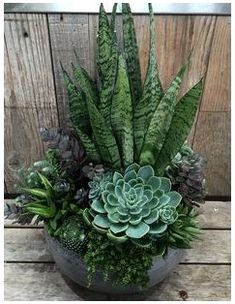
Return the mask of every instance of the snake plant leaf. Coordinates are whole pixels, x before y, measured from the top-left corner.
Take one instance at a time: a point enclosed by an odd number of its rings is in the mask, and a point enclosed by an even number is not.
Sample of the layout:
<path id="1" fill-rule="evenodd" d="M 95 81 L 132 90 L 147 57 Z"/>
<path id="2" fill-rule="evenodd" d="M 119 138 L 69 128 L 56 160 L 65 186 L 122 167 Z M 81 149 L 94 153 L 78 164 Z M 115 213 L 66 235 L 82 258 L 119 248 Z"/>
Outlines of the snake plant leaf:
<path id="1" fill-rule="evenodd" d="M 115 28 L 116 13 L 117 7 L 117 3 L 114 3 L 111 16 L 110 23 L 110 27 L 112 32 L 114 36 L 115 41 L 117 41 L 117 38 Z"/>
<path id="2" fill-rule="evenodd" d="M 111 110 L 111 102 L 115 83 L 117 66 L 118 56 L 117 44 L 111 28 L 109 23 L 107 15 L 104 9 L 103 4 L 100 5 L 99 20 L 99 27 L 97 40 L 98 46 L 97 57 L 97 65 L 99 73 L 100 83 L 101 81 L 99 110 L 107 124 L 110 128 Z"/>
<path id="3" fill-rule="evenodd" d="M 77 88 L 70 78 L 66 71 L 62 68 L 63 74 L 65 82 L 67 89 L 69 100 L 69 106 L 70 118 L 73 124 L 73 125 L 82 130 L 85 132 L 89 132 L 90 128 L 91 129 L 90 125 L 88 112 L 87 107 L 85 100 L 85 95 L 80 90 L 79 92 Z"/>
<path id="4" fill-rule="evenodd" d="M 26 211 L 42 216 L 46 218 L 51 218 L 55 216 L 55 210 L 51 207 L 45 206 L 41 206 L 43 205 L 38 204 L 38 207 L 35 203 L 35 206 L 28 206 L 24 207 L 28 210 Z"/>
<path id="5" fill-rule="evenodd" d="M 95 162 L 100 162 L 101 160 L 101 158 L 98 149 L 97 149 L 95 144 L 89 136 L 80 129 L 75 126 L 75 131 L 77 134 L 82 143 L 87 155 L 89 159 Z"/>
<path id="6" fill-rule="evenodd" d="M 132 109 L 132 104 L 130 88 L 124 60 L 123 56 L 120 53 L 118 63 L 118 68 L 116 81 L 113 98 L 112 97 L 111 116 L 111 123 L 112 129 L 118 144 L 121 155 L 123 167 L 127 167 L 129 165 L 133 163 L 133 125 L 132 118 L 133 114 Z"/>
<path id="7" fill-rule="evenodd" d="M 151 120 L 145 137 L 143 146 L 141 150 L 140 159 L 140 165 L 147 164 L 154 166 L 156 159 L 158 156 L 164 143 L 168 131 L 170 127 L 171 122 L 174 112 L 177 101 L 177 95 L 179 91 L 183 76 L 186 70 L 187 64 L 185 64 L 181 68 L 165 93 L 153 115 Z"/>
<path id="8" fill-rule="evenodd" d="M 98 92 L 94 82 L 93 81 L 90 77 L 86 70 L 79 65 L 79 63 L 76 64 L 76 66 L 72 63 L 71 63 L 74 75 L 75 78 L 80 88 L 85 94 L 86 96 L 90 96 L 90 97 L 95 104 L 98 105 L 99 98 L 98 97 Z M 74 50 L 74 52 L 78 63 L 78 56 Z"/>
<path id="9" fill-rule="evenodd" d="M 155 163 L 155 169 L 158 175 L 163 175 L 165 169 L 175 156 L 183 145 L 190 131 L 194 121 L 198 106 L 199 106 L 201 96 L 203 88 L 203 78 L 198 83 L 189 90 L 180 100 L 177 104 L 175 110 L 171 123 L 170 127 L 166 136 L 166 139 L 159 155 Z"/>
<path id="10" fill-rule="evenodd" d="M 161 83 L 159 75 L 156 54 L 155 31 L 155 27 L 154 16 L 151 3 L 149 5 L 150 19 L 150 38 L 149 59 L 147 72 L 144 84 L 143 93 L 142 97 L 139 103 L 137 104 L 134 115 L 135 144 L 137 157 L 139 156 L 143 143 L 146 130 L 147 130 L 152 117 L 158 106 L 160 101 L 164 94 Z"/>
<path id="11" fill-rule="evenodd" d="M 87 102 L 91 125 L 92 127 L 95 140 L 95 142 L 99 150 L 103 162 L 108 163 L 114 168 L 120 168 L 121 166 L 121 162 L 118 147 L 114 136 L 111 130 L 107 125 L 104 118 L 98 110 L 94 103 L 89 99 L 88 100 L 88 104 Z"/>
<path id="12" fill-rule="evenodd" d="M 127 65 L 127 70 L 131 89 L 133 104 L 137 104 L 141 98 L 142 94 L 141 72 L 139 59 L 138 48 L 135 31 L 133 18 L 132 15 L 129 3 L 122 3 L 122 11 L 123 33 L 123 40 L 124 52 Z"/>

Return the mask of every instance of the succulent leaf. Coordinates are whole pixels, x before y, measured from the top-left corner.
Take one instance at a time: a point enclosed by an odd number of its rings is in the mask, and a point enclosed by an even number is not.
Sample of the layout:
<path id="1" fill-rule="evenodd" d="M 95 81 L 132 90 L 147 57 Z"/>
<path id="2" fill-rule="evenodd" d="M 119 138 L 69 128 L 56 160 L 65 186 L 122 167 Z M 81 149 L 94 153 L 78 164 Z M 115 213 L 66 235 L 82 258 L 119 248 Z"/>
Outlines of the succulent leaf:
<path id="1" fill-rule="evenodd" d="M 90 182 L 89 185 L 91 187 L 89 196 L 92 201 L 91 207 L 92 213 L 87 216 L 94 227 L 102 230 L 106 230 L 108 237 L 113 240 L 118 240 L 120 238 L 121 242 L 128 239 L 134 239 L 148 238 L 159 235 L 166 231 L 167 226 L 175 222 L 178 216 L 176 208 L 179 204 L 181 199 L 181 195 L 174 191 L 170 191 L 171 185 L 170 181 L 164 177 L 158 177 L 154 176 L 154 170 L 150 165 L 140 167 L 134 163 L 125 169 L 124 175 L 118 172 L 114 172 L 110 179 L 104 183 Z M 99 193 L 99 195 L 94 195 L 94 193 Z"/>

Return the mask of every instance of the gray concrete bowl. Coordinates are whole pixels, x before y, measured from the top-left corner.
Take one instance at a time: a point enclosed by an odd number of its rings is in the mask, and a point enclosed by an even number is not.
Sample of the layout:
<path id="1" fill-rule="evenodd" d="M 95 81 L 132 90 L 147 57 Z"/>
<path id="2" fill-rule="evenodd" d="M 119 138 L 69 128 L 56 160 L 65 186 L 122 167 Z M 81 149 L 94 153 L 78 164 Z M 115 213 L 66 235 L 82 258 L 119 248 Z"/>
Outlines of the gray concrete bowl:
<path id="1" fill-rule="evenodd" d="M 167 255 L 164 259 L 159 257 L 154 258 L 152 267 L 149 270 L 149 282 L 147 288 L 144 290 L 140 290 L 137 286 L 118 286 L 113 284 L 114 280 L 114 275 L 110 275 L 109 280 L 104 282 L 103 278 L 102 273 L 98 271 L 95 274 L 93 278 L 92 283 L 89 287 L 89 289 L 98 292 L 108 294 L 131 294 L 140 292 L 150 288 L 159 283 L 163 280 L 171 273 L 181 260 L 183 254 L 183 250 L 176 250 L 170 249 Z M 48 247 L 57 265 L 62 273 L 76 283 L 81 286 L 87 288 L 88 286 L 87 271 L 87 267 L 79 254 L 64 247 L 60 243 L 57 239 L 50 237 L 45 231 L 45 236 Z"/>

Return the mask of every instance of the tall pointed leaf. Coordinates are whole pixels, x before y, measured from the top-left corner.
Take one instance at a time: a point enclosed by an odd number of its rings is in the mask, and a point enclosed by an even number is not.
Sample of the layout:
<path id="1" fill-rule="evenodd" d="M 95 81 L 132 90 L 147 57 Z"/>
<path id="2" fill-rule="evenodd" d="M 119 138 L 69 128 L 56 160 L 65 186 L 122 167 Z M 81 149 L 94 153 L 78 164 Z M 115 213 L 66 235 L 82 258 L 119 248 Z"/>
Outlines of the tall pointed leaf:
<path id="1" fill-rule="evenodd" d="M 142 94 L 141 72 L 140 67 L 138 49 L 135 31 L 133 19 L 129 3 L 122 3 L 122 9 L 123 31 L 123 39 L 125 59 L 126 59 L 128 75 L 130 83 L 133 102 L 134 105 L 138 103 L 141 98 Z"/>
<path id="2" fill-rule="evenodd" d="M 89 159 L 90 160 L 94 162 L 100 162 L 101 160 L 100 154 L 99 153 L 95 145 L 95 144 L 87 134 L 86 134 L 80 129 L 76 127 L 75 126 L 75 130 L 78 136 L 82 143 L 87 155 Z"/>
<path id="3" fill-rule="evenodd" d="M 117 51 L 117 45 L 112 31 L 110 27 L 107 15 L 104 9 L 103 4 L 100 5 L 99 20 L 99 26 L 97 42 L 98 42 L 98 52 L 97 65 L 101 84 L 100 93 L 100 101 L 99 108 L 100 112 L 104 118 L 109 128 L 110 126 L 111 103 L 115 82 L 116 75 L 118 54 Z"/>
<path id="4" fill-rule="evenodd" d="M 86 103 L 84 94 L 80 91 L 78 91 L 78 90 L 68 75 L 66 71 L 62 68 L 65 82 L 66 83 L 69 100 L 69 104 L 70 116 L 73 125 L 82 130 L 85 132 L 89 132 L 89 130 L 91 130 L 88 111 Z"/>
<path id="5" fill-rule="evenodd" d="M 172 118 L 177 100 L 177 96 L 182 80 L 182 78 L 185 72 L 187 65 L 184 65 L 180 70 L 173 81 L 171 83 L 169 87 L 160 102 L 152 117 L 146 134 L 140 156 L 140 164 L 145 164 L 145 163 L 153 165 L 155 164 L 155 161 L 158 156 L 163 145 L 168 131 L 169 129 Z"/>
<path id="6" fill-rule="evenodd" d="M 202 85 L 202 79 L 184 95 L 176 105 L 174 114 L 171 123 L 170 127 L 167 134 L 165 142 L 157 159 L 155 165 L 155 169 L 159 175 L 163 175 L 165 169 L 178 152 L 184 143 L 188 135 L 193 124 L 202 93 L 203 83 Z"/>
<path id="7" fill-rule="evenodd" d="M 162 98 L 164 94 L 159 76 L 158 68 L 157 64 L 155 38 L 155 27 L 154 16 L 151 3 L 149 4 L 150 18 L 150 37 L 149 58 L 148 67 L 143 90 L 143 95 L 140 101 L 137 105 L 134 114 L 135 146 L 138 157 L 139 155 L 143 144 L 145 133 L 147 130 L 152 117 Z"/>
<path id="8" fill-rule="evenodd" d="M 116 168 L 120 168 L 121 166 L 121 162 L 118 147 L 115 139 L 110 128 L 106 124 L 105 120 L 96 107 L 94 103 L 89 99 L 88 100 L 88 109 L 90 117 L 90 120 L 94 135 L 95 141 L 101 155 L 102 159 L 105 163 L 109 163 L 112 167 Z"/>
<path id="9" fill-rule="evenodd" d="M 110 22 L 110 26 L 111 30 L 114 35 L 115 41 L 117 37 L 116 38 L 115 23 L 116 17 L 117 3 L 114 3 L 111 16 Z"/>
<path id="10" fill-rule="evenodd" d="M 132 118 L 133 114 L 132 107 L 132 102 L 130 89 L 129 82 L 126 70 L 124 59 L 120 53 L 119 58 L 117 76 L 112 102 L 111 113 L 111 122 L 112 128 L 118 144 L 122 159 L 122 163 L 125 168 L 127 166 L 133 162 L 133 122 Z"/>
<path id="11" fill-rule="evenodd" d="M 77 62 L 76 67 L 72 62 L 73 73 L 74 71 L 74 76 L 80 88 L 85 94 L 86 96 L 89 95 L 95 104 L 98 105 L 99 97 L 97 89 L 94 82 L 93 81 L 90 77 L 86 70 L 81 67 L 78 62 L 78 57 L 75 51 L 74 52 L 77 59 Z"/>

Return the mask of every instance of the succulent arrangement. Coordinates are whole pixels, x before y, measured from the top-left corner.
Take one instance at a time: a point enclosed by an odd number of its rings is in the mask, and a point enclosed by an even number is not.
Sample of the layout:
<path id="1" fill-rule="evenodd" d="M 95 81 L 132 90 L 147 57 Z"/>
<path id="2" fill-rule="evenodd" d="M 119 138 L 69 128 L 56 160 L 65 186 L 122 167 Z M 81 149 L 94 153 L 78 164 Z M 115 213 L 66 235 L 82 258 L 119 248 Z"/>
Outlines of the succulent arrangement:
<path id="1" fill-rule="evenodd" d="M 129 4 L 125 2 L 122 6 L 123 34 L 123 47 L 119 48 L 115 28 L 116 3 L 110 21 L 101 3 L 100 8 L 97 41 L 97 66 L 99 78 L 98 86 L 78 63 L 72 65 L 74 74 L 73 80 L 61 65 L 68 92 L 70 115 L 73 126 L 73 130 L 52 129 L 41 128 L 40 134 L 48 149 L 44 160 L 37 161 L 29 169 L 18 172 L 21 178 L 18 189 L 21 194 L 13 206 L 8 206 L 7 216 L 14 213 L 18 222 L 22 224 L 43 221 L 50 236 L 58 239 L 63 246 L 80 254 L 88 266 L 88 270 L 91 276 L 98 269 L 103 270 L 104 278 L 108 278 L 109 273 L 117 273 L 117 284 L 136 284 L 141 287 L 146 286 L 148 279 L 148 271 L 151 266 L 154 256 L 165 256 L 170 248 L 191 248 L 191 242 L 199 237 L 201 232 L 197 219 L 198 214 L 195 209 L 202 203 L 206 193 L 205 189 L 204 160 L 187 145 L 186 140 L 194 121 L 203 87 L 203 79 L 199 80 L 182 98 L 178 99 L 178 93 L 189 62 L 190 56 L 165 91 L 162 88 L 156 55 L 154 13 L 149 3 L 150 21 L 150 42 L 148 67 L 144 83 L 141 82 L 140 65 L 134 23 Z M 116 259 L 122 257 L 122 266 Z"/>

